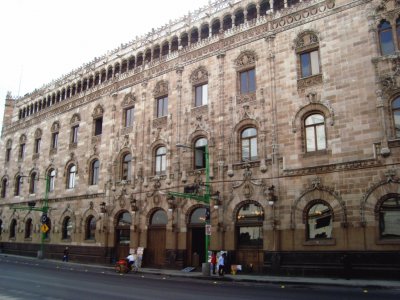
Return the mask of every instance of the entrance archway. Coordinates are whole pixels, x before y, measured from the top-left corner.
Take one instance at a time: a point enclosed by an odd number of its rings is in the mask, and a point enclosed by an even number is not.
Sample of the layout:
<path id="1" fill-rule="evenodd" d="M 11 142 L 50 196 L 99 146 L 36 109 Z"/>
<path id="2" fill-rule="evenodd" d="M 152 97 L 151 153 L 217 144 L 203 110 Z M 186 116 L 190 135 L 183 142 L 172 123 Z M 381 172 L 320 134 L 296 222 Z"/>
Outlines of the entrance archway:
<path id="1" fill-rule="evenodd" d="M 151 216 L 149 225 L 148 232 L 147 250 L 145 256 L 145 260 L 146 266 L 157 267 L 161 267 L 165 264 L 166 240 L 166 227 L 168 220 L 167 214 L 163 209 L 159 209 L 154 212 Z"/>
<path id="2" fill-rule="evenodd" d="M 115 249 L 116 257 L 117 259 L 127 257 L 129 253 L 130 245 L 130 227 L 132 223 L 132 219 L 130 213 L 125 211 L 120 213 L 117 218 L 117 222 L 115 228 Z"/>
<path id="3" fill-rule="evenodd" d="M 187 255 L 188 259 L 188 265 L 195 267 L 200 267 L 205 260 L 206 251 L 205 250 L 205 219 L 206 207 L 200 207 L 193 210 L 191 214 L 189 220 L 188 229 L 188 251 Z"/>
<path id="4" fill-rule="evenodd" d="M 241 203 L 237 210 L 236 219 L 236 228 L 235 232 L 237 252 L 236 260 L 243 266 L 243 271 L 255 271 L 259 272 L 262 270 L 263 262 L 263 234 L 262 227 L 263 229 L 264 212 L 262 206 L 258 203 L 254 201 L 246 201 Z"/>

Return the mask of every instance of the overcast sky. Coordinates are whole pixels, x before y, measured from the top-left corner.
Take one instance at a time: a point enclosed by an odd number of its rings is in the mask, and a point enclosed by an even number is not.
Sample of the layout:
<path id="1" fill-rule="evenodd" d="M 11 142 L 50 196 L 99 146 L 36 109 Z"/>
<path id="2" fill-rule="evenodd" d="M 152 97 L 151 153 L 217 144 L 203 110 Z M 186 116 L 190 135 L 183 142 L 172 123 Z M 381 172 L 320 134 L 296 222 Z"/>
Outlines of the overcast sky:
<path id="1" fill-rule="evenodd" d="M 109 50 L 115 49 L 122 43 L 127 43 L 136 37 L 150 32 L 152 28 L 156 29 L 168 23 L 170 19 L 174 20 L 209 3 L 209 0 L 155 0 L 149 1 L 141 0 L 0 0 L 0 126 L 2 125 L 5 96 L 9 90 L 13 96 L 22 96 L 62 76 L 90 61 L 94 58 L 105 54 Z"/>

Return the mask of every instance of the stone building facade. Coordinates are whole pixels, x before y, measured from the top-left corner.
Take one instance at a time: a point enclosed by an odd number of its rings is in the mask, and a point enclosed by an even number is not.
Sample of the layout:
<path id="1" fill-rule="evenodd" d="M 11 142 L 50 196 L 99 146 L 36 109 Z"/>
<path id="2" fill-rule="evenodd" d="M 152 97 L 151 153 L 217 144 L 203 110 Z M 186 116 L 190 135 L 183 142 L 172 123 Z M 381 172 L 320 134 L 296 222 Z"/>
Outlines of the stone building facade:
<path id="1" fill-rule="evenodd" d="M 393 276 L 398 271 L 400 258 L 400 184 L 398 167 L 400 159 L 400 47 L 400 5 L 398 1 L 382 0 L 268 0 L 218 0 L 182 18 L 119 47 L 20 99 L 7 96 L 0 149 L 1 181 L 0 216 L 0 244 L 3 252 L 34 256 L 41 245 L 41 212 L 22 208 L 35 204 L 36 209 L 44 205 L 48 177 L 48 211 L 45 223 L 49 229 L 43 239 L 45 257 L 60 258 L 65 245 L 69 247 L 71 260 L 107 263 L 127 254 L 131 248 L 144 247 L 144 265 L 170 268 L 199 266 L 205 257 L 205 204 L 194 200 L 168 196 L 168 192 L 183 192 L 188 185 L 196 186 L 199 194 L 204 193 L 206 163 L 205 152 L 209 153 L 210 186 L 213 194 L 220 194 L 210 202 L 211 250 L 227 250 L 230 263 L 242 265 L 244 271 L 289 274 L 340 274 L 344 269 L 356 275 Z"/>

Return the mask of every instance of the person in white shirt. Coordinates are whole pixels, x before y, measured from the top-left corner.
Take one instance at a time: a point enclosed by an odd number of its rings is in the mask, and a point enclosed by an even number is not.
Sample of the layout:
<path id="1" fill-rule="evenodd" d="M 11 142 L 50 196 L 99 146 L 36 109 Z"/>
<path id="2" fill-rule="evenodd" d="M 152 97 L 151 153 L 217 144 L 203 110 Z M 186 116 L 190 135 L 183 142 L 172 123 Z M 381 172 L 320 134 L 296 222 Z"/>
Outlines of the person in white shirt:
<path id="1" fill-rule="evenodd" d="M 134 253 L 130 253 L 127 257 L 126 259 L 128 260 L 129 267 L 130 267 L 134 264 L 135 260 L 135 256 Z"/>
<path id="2" fill-rule="evenodd" d="M 218 272 L 219 276 L 223 276 L 224 275 L 225 261 L 226 254 L 224 252 L 223 254 L 219 256 L 218 261 Z"/>

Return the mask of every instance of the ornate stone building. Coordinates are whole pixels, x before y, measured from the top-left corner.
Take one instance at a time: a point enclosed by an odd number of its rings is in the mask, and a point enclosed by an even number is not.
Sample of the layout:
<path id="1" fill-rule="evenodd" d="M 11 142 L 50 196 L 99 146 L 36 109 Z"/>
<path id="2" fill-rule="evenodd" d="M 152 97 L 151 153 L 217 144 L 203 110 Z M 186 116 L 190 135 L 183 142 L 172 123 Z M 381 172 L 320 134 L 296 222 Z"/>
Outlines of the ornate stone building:
<path id="1" fill-rule="evenodd" d="M 194 200 L 168 197 L 168 191 L 183 192 L 185 186 L 197 184 L 199 194 L 204 193 L 206 163 L 204 152 L 208 150 L 212 193 L 219 192 L 220 198 L 210 204 L 211 250 L 228 250 L 230 263 L 242 265 L 244 270 L 286 274 L 338 274 L 346 268 L 356 275 L 394 276 L 400 261 L 400 184 L 398 167 L 400 159 L 400 7 L 399 1 L 357 0 L 218 0 L 182 18 L 119 47 L 20 99 L 7 96 L 0 149 L 1 181 L 0 216 L 0 244 L 3 252 L 34 256 L 40 246 L 41 212 L 14 208 L 36 204 L 40 208 L 44 203 L 46 188 L 44 178 L 49 177 L 47 232 L 44 241 L 45 257 L 60 258 L 64 246 L 69 246 L 72 260 L 91 262 L 109 262 L 128 253 L 130 248 L 145 247 L 144 265 L 178 268 L 199 265 L 205 256 L 205 204 Z"/>

